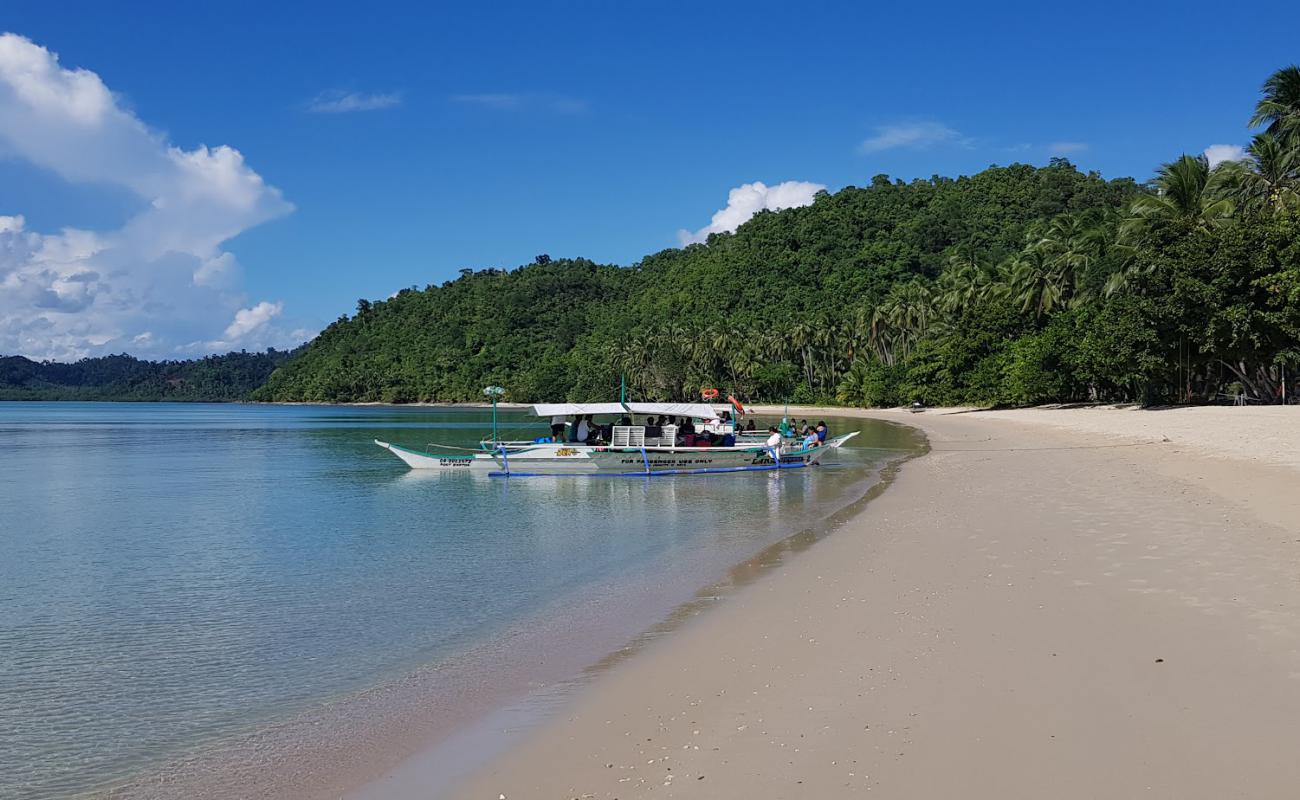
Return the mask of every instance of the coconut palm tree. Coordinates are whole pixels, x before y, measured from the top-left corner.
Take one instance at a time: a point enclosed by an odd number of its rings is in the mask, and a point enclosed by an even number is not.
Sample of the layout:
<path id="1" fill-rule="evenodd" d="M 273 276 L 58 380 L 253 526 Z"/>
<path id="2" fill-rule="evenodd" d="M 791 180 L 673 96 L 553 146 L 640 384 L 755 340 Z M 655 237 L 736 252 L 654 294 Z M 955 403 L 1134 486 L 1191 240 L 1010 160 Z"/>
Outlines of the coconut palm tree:
<path id="1" fill-rule="evenodd" d="M 1012 263 L 1011 282 L 1012 295 L 1019 304 L 1023 312 L 1033 312 L 1037 319 L 1061 306 L 1066 298 L 1066 292 L 1063 288 L 1063 278 L 1047 248 L 1029 246 Z"/>
<path id="2" fill-rule="evenodd" d="M 1289 144 L 1276 134 L 1266 132 L 1256 136 L 1244 160 L 1225 163 L 1219 167 L 1223 174 L 1223 187 L 1239 206 L 1254 211 L 1278 212 L 1300 206 L 1300 143 Z"/>
<path id="3" fill-rule="evenodd" d="M 1129 209 L 1130 217 L 1125 222 L 1126 234 L 1139 236 L 1152 219 L 1181 219 L 1194 221 L 1203 225 L 1216 225 L 1228 220 L 1234 211 L 1234 205 L 1223 193 L 1223 173 L 1211 170 L 1205 157 L 1184 154 L 1178 159 L 1161 166 L 1154 181 L 1157 194 L 1140 196 L 1133 201 Z"/>
<path id="4" fill-rule="evenodd" d="M 1258 102 L 1250 123 L 1251 127 L 1267 126 L 1265 132 L 1293 143 L 1300 138 L 1300 67 L 1294 64 L 1277 71 L 1265 82 L 1262 88 L 1263 95 Z"/>

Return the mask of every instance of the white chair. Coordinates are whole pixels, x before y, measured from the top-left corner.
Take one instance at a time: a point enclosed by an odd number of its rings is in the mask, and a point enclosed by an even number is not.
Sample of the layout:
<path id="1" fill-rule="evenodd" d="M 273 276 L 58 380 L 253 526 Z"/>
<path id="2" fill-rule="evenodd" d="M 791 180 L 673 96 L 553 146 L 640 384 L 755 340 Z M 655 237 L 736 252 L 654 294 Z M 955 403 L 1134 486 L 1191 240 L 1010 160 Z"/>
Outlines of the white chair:
<path id="1" fill-rule="evenodd" d="M 668 425 L 661 428 L 662 432 L 659 441 L 659 446 L 667 447 L 671 447 L 675 446 L 675 441 L 677 429 L 677 425 Z"/>
<path id="2" fill-rule="evenodd" d="M 640 448 L 645 446 L 645 428 L 641 426 L 613 426 L 611 440 L 611 447 L 627 447 Z"/>

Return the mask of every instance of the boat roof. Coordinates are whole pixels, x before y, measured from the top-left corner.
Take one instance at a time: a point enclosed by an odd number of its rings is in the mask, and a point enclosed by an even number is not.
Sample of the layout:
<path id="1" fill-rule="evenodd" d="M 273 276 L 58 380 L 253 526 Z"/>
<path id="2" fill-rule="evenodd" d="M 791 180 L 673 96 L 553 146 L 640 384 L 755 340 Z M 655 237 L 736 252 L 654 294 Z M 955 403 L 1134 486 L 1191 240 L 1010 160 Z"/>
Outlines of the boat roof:
<path id="1" fill-rule="evenodd" d="M 710 405 L 702 403 L 665 403 L 631 402 L 626 404 L 630 412 L 638 414 L 666 414 L 674 416 L 685 416 L 702 419 L 715 419 L 719 416 Z"/>
<path id="2" fill-rule="evenodd" d="M 665 414 L 675 416 L 685 416 L 701 419 L 717 419 L 720 415 L 712 406 L 702 403 L 676 403 L 630 402 L 625 404 L 616 402 L 602 403 L 546 403 L 533 405 L 533 413 L 538 417 L 617 414 L 631 413 L 636 414 Z"/>
<path id="3" fill-rule="evenodd" d="M 621 414 L 627 412 L 622 403 L 615 402 L 607 402 L 603 403 L 550 403 L 533 405 L 533 412 L 536 416 L 543 417 L 562 415 L 572 415 Z"/>

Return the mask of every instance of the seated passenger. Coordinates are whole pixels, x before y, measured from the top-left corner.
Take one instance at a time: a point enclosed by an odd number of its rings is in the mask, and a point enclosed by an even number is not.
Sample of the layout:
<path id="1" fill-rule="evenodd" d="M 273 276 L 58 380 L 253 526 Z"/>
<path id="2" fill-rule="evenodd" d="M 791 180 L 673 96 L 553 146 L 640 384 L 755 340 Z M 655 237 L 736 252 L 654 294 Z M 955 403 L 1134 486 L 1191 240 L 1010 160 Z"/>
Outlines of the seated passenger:
<path id="1" fill-rule="evenodd" d="M 819 443 L 825 443 L 828 433 L 828 428 L 824 421 L 819 421 L 815 429 Z"/>
<path id="2" fill-rule="evenodd" d="M 804 449 L 811 449 L 819 445 L 817 434 L 810 429 L 809 433 L 805 435 L 802 441 L 802 445 Z"/>
<path id="3" fill-rule="evenodd" d="M 756 430 L 755 420 L 751 419 L 745 424 L 744 430 L 746 432 L 752 432 Z"/>
<path id="4" fill-rule="evenodd" d="M 735 446 L 736 440 L 734 433 L 728 432 L 722 438 L 719 444 L 723 447 L 731 447 Z"/>

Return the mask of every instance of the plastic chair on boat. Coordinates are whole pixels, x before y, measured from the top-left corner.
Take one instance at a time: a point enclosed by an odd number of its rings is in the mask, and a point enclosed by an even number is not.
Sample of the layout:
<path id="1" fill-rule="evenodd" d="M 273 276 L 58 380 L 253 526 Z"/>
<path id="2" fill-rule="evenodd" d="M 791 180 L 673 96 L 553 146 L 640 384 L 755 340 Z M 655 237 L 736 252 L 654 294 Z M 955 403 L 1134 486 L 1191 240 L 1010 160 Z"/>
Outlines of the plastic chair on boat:
<path id="1" fill-rule="evenodd" d="M 641 426 L 614 426 L 611 439 L 611 447 L 627 447 L 640 448 L 645 446 L 645 428 Z"/>

